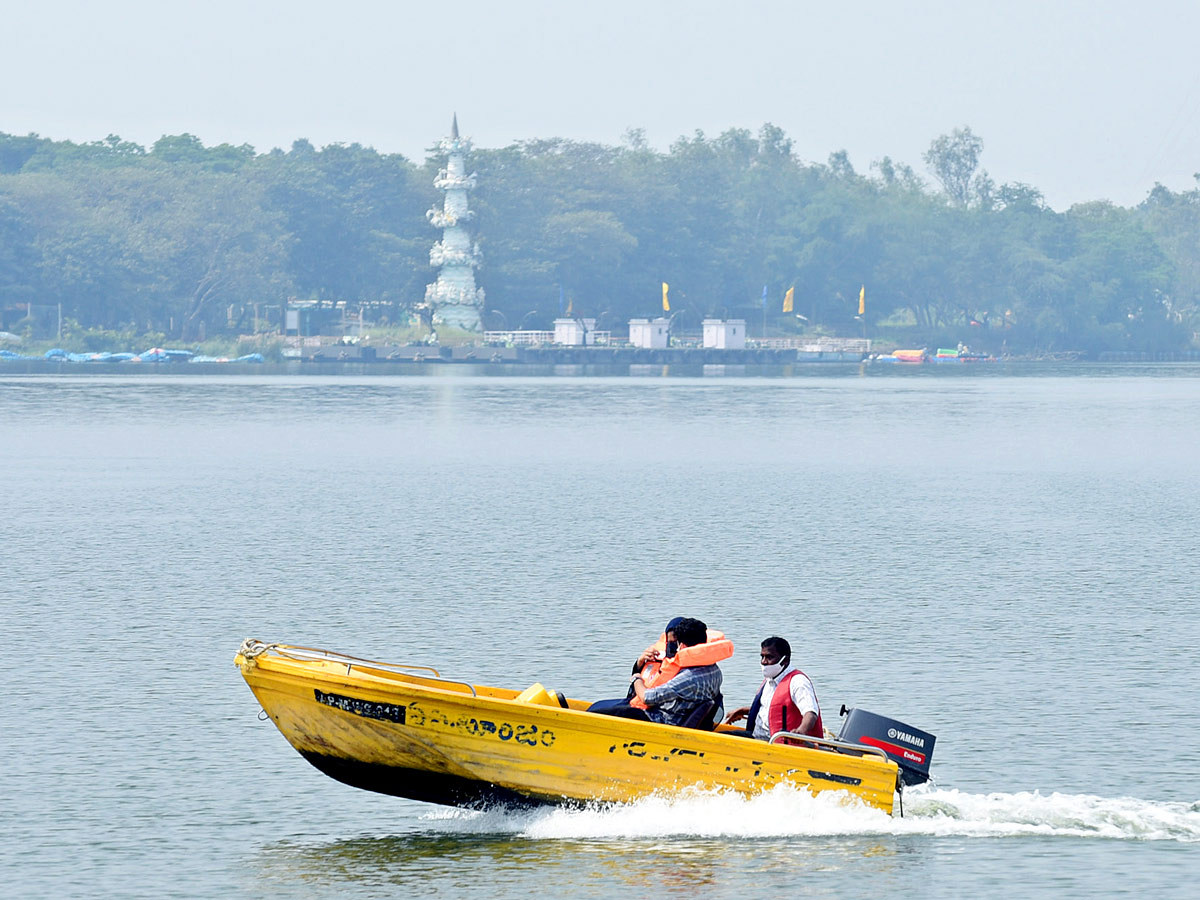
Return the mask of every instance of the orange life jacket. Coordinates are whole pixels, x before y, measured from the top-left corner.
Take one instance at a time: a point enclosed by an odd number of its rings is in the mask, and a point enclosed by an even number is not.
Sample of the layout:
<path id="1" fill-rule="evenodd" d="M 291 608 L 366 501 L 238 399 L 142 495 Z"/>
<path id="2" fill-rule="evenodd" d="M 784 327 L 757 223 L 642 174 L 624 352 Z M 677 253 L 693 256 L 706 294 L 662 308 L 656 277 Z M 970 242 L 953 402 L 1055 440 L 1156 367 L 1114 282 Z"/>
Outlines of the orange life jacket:
<path id="1" fill-rule="evenodd" d="M 718 663 L 732 656 L 735 647 L 722 632 L 709 629 L 705 643 L 678 649 L 674 657 L 647 663 L 642 670 L 642 679 L 646 688 L 661 686 L 675 676 L 682 668 L 704 666 Z M 665 633 L 650 649 L 658 650 L 660 656 L 665 653 L 666 641 Z M 647 708 L 645 703 L 635 695 L 629 702 L 631 706 L 643 709 Z"/>

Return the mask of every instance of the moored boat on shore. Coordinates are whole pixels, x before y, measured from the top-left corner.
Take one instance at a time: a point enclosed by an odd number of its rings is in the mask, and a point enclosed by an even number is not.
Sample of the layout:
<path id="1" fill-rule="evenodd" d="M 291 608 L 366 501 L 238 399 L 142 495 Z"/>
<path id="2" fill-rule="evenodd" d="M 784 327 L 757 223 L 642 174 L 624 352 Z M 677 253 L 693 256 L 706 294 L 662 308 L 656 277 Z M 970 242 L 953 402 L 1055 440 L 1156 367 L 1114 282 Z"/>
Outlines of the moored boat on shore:
<path id="1" fill-rule="evenodd" d="M 939 348 L 931 360 L 936 363 L 955 363 L 978 362 L 995 361 L 995 357 L 988 354 L 972 350 L 968 347 L 961 346 L 956 349 Z"/>

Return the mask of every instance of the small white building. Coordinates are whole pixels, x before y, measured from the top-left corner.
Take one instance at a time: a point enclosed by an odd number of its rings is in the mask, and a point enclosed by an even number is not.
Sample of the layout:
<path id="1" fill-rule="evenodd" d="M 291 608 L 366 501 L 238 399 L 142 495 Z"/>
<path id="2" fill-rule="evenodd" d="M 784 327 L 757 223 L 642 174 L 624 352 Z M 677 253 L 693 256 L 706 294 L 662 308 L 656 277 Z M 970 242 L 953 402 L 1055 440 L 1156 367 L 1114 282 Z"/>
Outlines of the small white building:
<path id="1" fill-rule="evenodd" d="M 652 320 L 648 319 L 629 319 L 629 341 L 633 346 L 648 349 L 659 349 L 669 347 L 669 322 L 667 318 L 660 317 Z"/>
<path id="2" fill-rule="evenodd" d="M 596 318 L 559 318 L 554 320 L 554 344 L 573 346 L 589 346 L 596 344 L 596 332 L 595 328 Z"/>
<path id="3" fill-rule="evenodd" d="M 703 333 L 703 347 L 719 349 L 744 349 L 746 345 L 746 323 L 744 319 L 721 320 L 717 319 L 704 319 L 702 323 Z"/>

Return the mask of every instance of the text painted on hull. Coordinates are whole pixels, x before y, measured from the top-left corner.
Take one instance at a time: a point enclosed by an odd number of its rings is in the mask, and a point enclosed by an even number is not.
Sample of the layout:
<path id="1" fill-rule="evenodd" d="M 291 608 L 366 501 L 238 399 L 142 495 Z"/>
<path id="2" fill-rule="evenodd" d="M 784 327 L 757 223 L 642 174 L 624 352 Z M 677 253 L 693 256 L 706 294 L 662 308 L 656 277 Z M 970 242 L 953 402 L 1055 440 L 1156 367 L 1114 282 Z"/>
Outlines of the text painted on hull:
<path id="1" fill-rule="evenodd" d="M 376 702 L 331 693 L 327 693 L 314 689 L 315 698 L 319 703 L 364 717 L 403 724 L 406 722 L 406 707 L 402 705 Z"/>
<path id="2" fill-rule="evenodd" d="M 517 724 L 461 715 L 453 719 L 436 709 L 427 711 L 415 703 L 407 705 L 383 703 L 315 690 L 314 695 L 318 703 L 366 718 L 418 727 L 439 727 L 463 731 L 474 736 L 493 737 L 501 741 L 510 741 L 532 747 L 538 746 L 551 747 L 556 739 L 553 732 L 532 724 Z"/>

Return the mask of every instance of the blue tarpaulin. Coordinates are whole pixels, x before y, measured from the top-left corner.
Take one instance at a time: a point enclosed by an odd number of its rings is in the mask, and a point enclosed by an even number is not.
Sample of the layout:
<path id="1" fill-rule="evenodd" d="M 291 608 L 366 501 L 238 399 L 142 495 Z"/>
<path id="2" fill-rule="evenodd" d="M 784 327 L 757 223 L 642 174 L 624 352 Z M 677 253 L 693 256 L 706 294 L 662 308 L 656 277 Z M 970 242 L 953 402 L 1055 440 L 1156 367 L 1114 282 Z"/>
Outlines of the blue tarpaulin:
<path id="1" fill-rule="evenodd" d="M 55 348 L 45 352 L 42 356 L 28 356 L 8 350 L 0 350 L 0 360 L 45 360 L 81 363 L 91 362 L 102 363 L 147 362 L 211 362 L 264 363 L 264 357 L 259 353 L 253 353 L 234 358 L 199 356 L 188 350 L 152 348 L 138 354 L 130 352 L 110 352 L 106 351 L 78 353 Z"/>

